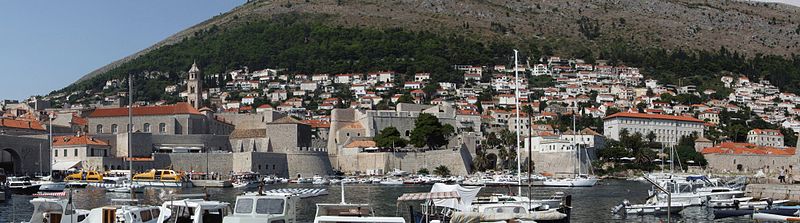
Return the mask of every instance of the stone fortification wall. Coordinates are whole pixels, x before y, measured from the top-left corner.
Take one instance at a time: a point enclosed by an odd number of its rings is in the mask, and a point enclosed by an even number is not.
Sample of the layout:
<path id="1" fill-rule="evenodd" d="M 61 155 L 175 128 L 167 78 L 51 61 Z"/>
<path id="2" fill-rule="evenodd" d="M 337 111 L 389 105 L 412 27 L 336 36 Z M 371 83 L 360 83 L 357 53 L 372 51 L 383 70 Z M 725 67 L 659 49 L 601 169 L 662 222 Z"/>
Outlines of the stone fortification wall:
<path id="1" fill-rule="evenodd" d="M 153 155 L 153 166 L 156 168 L 169 168 L 178 171 L 193 171 L 206 172 L 206 170 L 224 175 L 229 174 L 233 166 L 233 157 L 232 153 L 157 153 Z"/>
<path id="2" fill-rule="evenodd" d="M 796 155 L 759 155 L 737 154 L 705 154 L 704 156 L 708 163 L 707 170 L 716 173 L 729 173 L 733 172 L 750 173 L 754 173 L 762 169 L 766 170 L 767 165 L 772 173 L 773 174 L 779 173 L 781 166 L 788 169 L 790 165 L 795 168 L 800 165 L 797 160 L 800 160 L 800 156 Z"/>
<path id="3" fill-rule="evenodd" d="M 363 173 L 376 171 L 386 173 L 394 169 L 398 169 L 410 172 L 415 172 L 422 168 L 426 168 L 431 171 L 436 167 L 442 165 L 447 166 L 453 175 L 467 175 L 471 170 L 471 163 L 472 157 L 466 148 L 455 150 L 441 150 L 415 153 L 411 152 L 402 152 L 394 153 L 388 152 L 341 154 L 339 166 L 343 172 L 350 173 L 359 172 Z"/>
<path id="4" fill-rule="evenodd" d="M 222 117 L 225 121 L 234 124 L 236 129 L 264 129 L 265 123 L 272 122 L 286 116 L 285 114 L 279 112 L 271 111 L 266 112 L 258 113 L 247 113 L 243 114 L 235 113 L 219 113 L 215 115 Z"/>
<path id="5" fill-rule="evenodd" d="M 9 159 L 13 165 L 13 169 L 6 169 L 5 171 L 10 174 L 20 175 L 23 174 L 33 174 L 40 171 L 49 172 L 50 168 L 50 154 L 49 143 L 46 136 L 20 136 L 0 135 L 0 151 L 6 152 L 5 154 L 10 155 Z M 39 152 L 41 145 L 41 153 Z"/>
<path id="6" fill-rule="evenodd" d="M 302 177 L 311 177 L 315 175 L 325 176 L 333 174 L 333 170 L 331 160 L 328 155 L 328 151 L 323 148 L 298 148 L 286 151 L 286 157 L 288 165 L 288 173 L 289 177 L 294 178 L 298 177 L 298 175 Z"/>
<path id="7" fill-rule="evenodd" d="M 254 172 L 263 175 L 272 175 L 280 177 L 289 177 L 289 166 L 287 160 L 287 155 L 282 153 L 252 152 L 246 152 L 244 153 L 233 153 L 233 163 L 232 170 L 235 172 Z"/>

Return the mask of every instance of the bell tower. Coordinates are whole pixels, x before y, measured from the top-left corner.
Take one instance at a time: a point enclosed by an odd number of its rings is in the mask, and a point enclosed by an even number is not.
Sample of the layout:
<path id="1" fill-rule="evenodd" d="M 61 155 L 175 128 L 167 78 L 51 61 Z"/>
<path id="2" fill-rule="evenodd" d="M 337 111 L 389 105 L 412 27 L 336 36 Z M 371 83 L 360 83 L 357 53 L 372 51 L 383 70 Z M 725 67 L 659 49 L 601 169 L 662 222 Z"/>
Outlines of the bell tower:
<path id="1" fill-rule="evenodd" d="M 202 73 L 195 61 L 192 66 L 188 72 L 187 89 L 187 102 L 195 108 L 199 109 L 203 106 Z"/>

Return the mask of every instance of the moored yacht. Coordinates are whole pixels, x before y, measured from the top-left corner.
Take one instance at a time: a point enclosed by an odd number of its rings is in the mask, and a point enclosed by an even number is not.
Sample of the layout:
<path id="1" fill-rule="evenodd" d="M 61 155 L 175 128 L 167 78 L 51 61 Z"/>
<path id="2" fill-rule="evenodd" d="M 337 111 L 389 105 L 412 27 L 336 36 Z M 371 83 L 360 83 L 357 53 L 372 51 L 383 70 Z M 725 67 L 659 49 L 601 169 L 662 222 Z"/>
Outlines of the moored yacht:
<path id="1" fill-rule="evenodd" d="M 33 207 L 33 212 L 28 222 L 29 223 L 39 223 L 43 222 L 52 223 L 71 223 L 84 222 L 90 211 L 79 209 L 75 209 L 68 199 L 51 197 L 46 198 L 44 197 L 39 197 L 31 200 L 30 202 Z M 67 194 L 63 192 L 58 194 L 61 198 Z"/>
<path id="2" fill-rule="evenodd" d="M 300 198 L 299 196 L 289 193 L 247 193 L 243 195 L 237 196 L 233 213 L 224 217 L 222 222 L 227 223 L 247 223 L 276 222 L 293 223 L 297 221 L 296 214 L 297 204 Z"/>
<path id="3" fill-rule="evenodd" d="M 216 201 L 208 201 L 201 199 L 194 199 L 186 198 L 188 199 L 173 200 L 167 201 L 162 204 L 162 207 L 170 209 L 172 214 L 168 222 L 185 223 L 222 223 L 224 217 L 229 215 L 231 211 L 229 203 Z"/>
<path id="4" fill-rule="evenodd" d="M 11 193 L 18 194 L 33 194 L 39 191 L 41 185 L 35 184 L 31 182 L 29 177 L 8 177 L 8 181 L 7 185 Z"/>
<path id="5" fill-rule="evenodd" d="M 134 205 L 129 205 L 119 204 L 117 205 L 112 205 L 91 209 L 85 221 L 90 223 L 99 222 L 131 223 L 165 223 L 168 218 L 172 215 L 171 210 L 167 208 L 158 206 Z M 118 199 L 116 200 L 112 200 L 112 203 L 135 203 L 135 200 Z"/>

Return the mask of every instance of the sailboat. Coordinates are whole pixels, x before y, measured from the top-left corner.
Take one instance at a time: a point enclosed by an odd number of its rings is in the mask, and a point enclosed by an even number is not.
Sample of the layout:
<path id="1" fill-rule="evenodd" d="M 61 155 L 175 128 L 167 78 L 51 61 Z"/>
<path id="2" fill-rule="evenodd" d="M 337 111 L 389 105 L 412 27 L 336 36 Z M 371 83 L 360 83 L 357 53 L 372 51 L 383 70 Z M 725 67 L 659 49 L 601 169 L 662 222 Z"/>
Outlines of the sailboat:
<path id="1" fill-rule="evenodd" d="M 577 156 L 574 156 L 576 165 L 576 174 L 572 178 L 556 179 L 551 179 L 549 178 L 542 183 L 543 186 L 558 187 L 591 187 L 595 185 L 598 180 L 596 177 L 586 174 L 581 173 L 581 150 L 575 142 L 577 135 L 575 120 L 575 114 L 573 111 L 573 127 L 572 148 L 574 148 Z M 587 158 L 588 160 L 588 153 Z"/>

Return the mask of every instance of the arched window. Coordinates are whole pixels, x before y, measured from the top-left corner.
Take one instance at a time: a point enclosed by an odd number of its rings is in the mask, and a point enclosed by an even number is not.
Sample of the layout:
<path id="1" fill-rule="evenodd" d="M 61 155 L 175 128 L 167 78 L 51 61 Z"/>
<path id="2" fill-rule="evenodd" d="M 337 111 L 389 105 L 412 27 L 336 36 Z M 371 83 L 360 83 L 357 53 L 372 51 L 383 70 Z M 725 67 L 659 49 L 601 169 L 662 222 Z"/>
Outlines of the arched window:
<path id="1" fill-rule="evenodd" d="M 117 134 L 118 132 L 118 125 L 116 124 L 112 124 L 111 129 L 111 133 L 113 134 Z"/>
<path id="2" fill-rule="evenodd" d="M 148 133 L 152 132 L 151 131 L 151 125 L 148 123 L 144 123 L 143 126 L 143 132 Z"/>
<path id="3" fill-rule="evenodd" d="M 163 133 L 162 134 L 166 133 L 166 124 L 164 123 L 160 123 L 159 126 L 159 133 Z"/>
<path id="4" fill-rule="evenodd" d="M 98 124 L 96 127 L 96 133 L 101 134 L 103 133 L 103 126 L 102 124 Z"/>

